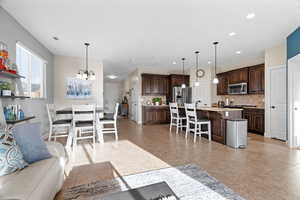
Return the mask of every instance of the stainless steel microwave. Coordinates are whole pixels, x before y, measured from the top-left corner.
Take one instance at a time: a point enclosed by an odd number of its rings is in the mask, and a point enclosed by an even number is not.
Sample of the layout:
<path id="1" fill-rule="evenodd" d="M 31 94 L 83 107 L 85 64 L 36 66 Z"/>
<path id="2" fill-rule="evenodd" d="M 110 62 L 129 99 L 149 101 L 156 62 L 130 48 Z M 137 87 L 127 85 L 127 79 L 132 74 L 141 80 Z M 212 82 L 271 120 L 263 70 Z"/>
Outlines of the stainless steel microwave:
<path id="1" fill-rule="evenodd" d="M 240 83 L 236 84 L 229 84 L 228 87 L 228 94 L 247 94 L 247 83 Z"/>

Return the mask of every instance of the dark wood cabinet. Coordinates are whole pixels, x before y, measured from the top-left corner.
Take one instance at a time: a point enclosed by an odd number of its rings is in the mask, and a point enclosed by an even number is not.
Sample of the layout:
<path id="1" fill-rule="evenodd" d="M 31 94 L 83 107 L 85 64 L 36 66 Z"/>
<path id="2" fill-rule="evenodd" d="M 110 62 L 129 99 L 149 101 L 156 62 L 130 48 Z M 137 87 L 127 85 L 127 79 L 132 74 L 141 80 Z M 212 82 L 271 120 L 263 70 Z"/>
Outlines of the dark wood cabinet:
<path id="1" fill-rule="evenodd" d="M 167 106 L 143 106 L 143 124 L 158 124 L 169 123 L 170 121 L 170 114 L 169 107 Z"/>
<path id="2" fill-rule="evenodd" d="M 169 91 L 169 81 L 168 76 L 164 75 L 150 74 L 142 74 L 142 95 L 148 96 L 151 95 L 168 95 Z"/>
<path id="3" fill-rule="evenodd" d="M 247 84 L 248 80 L 248 68 L 242 68 L 240 69 L 234 70 L 227 72 L 228 78 L 228 83 L 231 84 L 241 83 L 246 82 Z"/>
<path id="4" fill-rule="evenodd" d="M 221 74 L 217 74 L 217 78 L 219 79 L 219 84 L 217 84 L 217 95 L 227 95 L 228 93 L 228 74 L 226 73 L 219 73 Z"/>
<path id="5" fill-rule="evenodd" d="M 249 78 L 248 89 L 248 93 L 253 94 L 262 94 L 264 93 L 265 85 L 264 87 L 265 83 L 264 64 L 260 64 L 255 66 L 249 67 Z"/>
<path id="6" fill-rule="evenodd" d="M 230 84 L 243 83 L 248 83 L 248 94 L 264 94 L 265 84 L 264 64 L 259 64 L 261 65 L 257 65 L 243 68 L 226 72 L 217 74 L 217 76 L 219 80 L 219 84 L 217 86 L 217 95 L 227 95 L 228 93 L 228 85 Z"/>
<path id="7" fill-rule="evenodd" d="M 245 108 L 243 112 L 243 118 L 247 119 L 248 121 L 248 131 L 257 133 L 263 135 L 264 135 L 264 115 L 264 109 L 250 108 Z"/>

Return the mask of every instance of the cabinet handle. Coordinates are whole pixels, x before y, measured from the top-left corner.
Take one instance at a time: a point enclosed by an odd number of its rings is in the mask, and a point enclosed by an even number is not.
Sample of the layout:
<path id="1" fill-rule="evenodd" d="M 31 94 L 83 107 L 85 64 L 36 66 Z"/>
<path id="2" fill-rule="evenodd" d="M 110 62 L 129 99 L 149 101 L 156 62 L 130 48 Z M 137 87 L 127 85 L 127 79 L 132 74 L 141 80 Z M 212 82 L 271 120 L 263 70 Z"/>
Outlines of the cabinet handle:
<path id="1" fill-rule="evenodd" d="M 273 109 L 277 108 L 275 106 L 271 106 L 272 110 Z"/>

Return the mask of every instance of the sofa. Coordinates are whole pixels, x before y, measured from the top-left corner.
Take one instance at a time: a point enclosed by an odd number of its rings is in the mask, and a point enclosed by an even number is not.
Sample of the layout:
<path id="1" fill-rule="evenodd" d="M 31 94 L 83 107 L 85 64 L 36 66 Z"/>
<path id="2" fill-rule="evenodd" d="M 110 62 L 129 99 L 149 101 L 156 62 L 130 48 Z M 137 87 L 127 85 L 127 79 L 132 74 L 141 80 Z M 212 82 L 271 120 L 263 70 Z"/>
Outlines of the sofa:
<path id="1" fill-rule="evenodd" d="M 53 156 L 48 159 L 36 162 L 21 170 L 5 176 L 0 177 L 0 199 L 3 200 L 53 200 L 57 192 L 59 192 L 62 187 L 64 181 L 65 175 L 64 177 L 65 166 L 68 161 L 67 154 L 64 147 L 60 143 L 52 142 L 46 142 L 49 151 Z"/>

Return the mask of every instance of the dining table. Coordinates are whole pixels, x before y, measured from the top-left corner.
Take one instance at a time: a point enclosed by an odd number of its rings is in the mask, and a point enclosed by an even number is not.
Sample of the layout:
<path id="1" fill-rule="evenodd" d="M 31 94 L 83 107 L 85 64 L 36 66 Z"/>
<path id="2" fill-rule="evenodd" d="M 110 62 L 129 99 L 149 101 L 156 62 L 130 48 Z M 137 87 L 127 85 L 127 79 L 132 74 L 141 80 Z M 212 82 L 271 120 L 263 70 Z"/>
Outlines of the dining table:
<path id="1" fill-rule="evenodd" d="M 68 107 L 64 108 L 58 109 L 55 111 L 56 115 L 72 115 L 72 107 Z M 95 112 L 96 110 L 96 118 L 100 119 L 104 118 L 104 109 L 101 107 L 96 107 Z M 73 140 L 74 134 L 72 129 L 69 133 L 67 140 L 66 147 L 68 148 L 72 146 Z M 98 133 L 98 141 L 102 143 L 103 143 L 103 135 L 99 135 Z M 91 111 L 81 111 L 80 113 L 84 114 L 91 113 Z M 99 120 L 96 120 L 96 124 L 98 121 Z"/>

